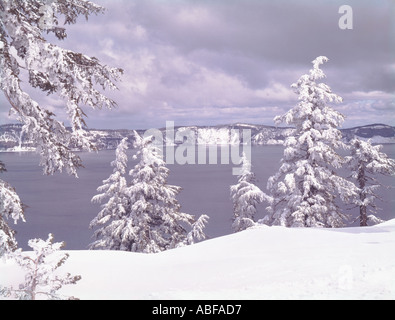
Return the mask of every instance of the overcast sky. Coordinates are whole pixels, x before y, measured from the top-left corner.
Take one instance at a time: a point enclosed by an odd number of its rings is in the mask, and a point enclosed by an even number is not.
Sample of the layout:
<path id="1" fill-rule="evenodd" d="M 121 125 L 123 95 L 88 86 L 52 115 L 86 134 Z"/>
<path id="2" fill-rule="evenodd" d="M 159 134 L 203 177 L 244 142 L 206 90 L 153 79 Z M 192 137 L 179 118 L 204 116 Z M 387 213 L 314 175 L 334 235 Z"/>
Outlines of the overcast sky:
<path id="1" fill-rule="evenodd" d="M 110 94 L 118 103 L 118 108 L 110 111 L 89 111 L 87 121 L 89 128 L 129 128 L 144 129 L 164 126 L 167 120 L 175 121 L 175 125 L 210 125 L 241 122 L 273 125 L 273 117 L 285 112 L 297 103 L 297 96 L 289 87 L 311 68 L 311 61 L 322 54 L 329 58 L 329 62 L 322 67 L 327 76 L 326 83 L 345 100 L 334 107 L 346 116 L 345 127 L 376 123 L 395 125 L 395 2 L 391 0 L 347 1 L 321 0 L 274 0 L 94 0 L 108 9 L 104 15 L 92 16 L 87 22 L 81 17 L 76 25 L 68 27 L 68 38 L 56 44 L 96 57 L 106 64 L 123 68 L 125 72 L 118 91 Z M 341 16 L 338 12 L 340 5 L 349 4 L 353 10 L 353 30 L 341 30 L 338 23 Z M 62 120 L 63 114 L 61 107 L 64 103 L 53 96 L 43 96 L 34 96 L 39 102 L 51 108 Z M 1 123 L 10 122 L 6 117 L 8 107 L 5 99 L 0 97 Z"/>

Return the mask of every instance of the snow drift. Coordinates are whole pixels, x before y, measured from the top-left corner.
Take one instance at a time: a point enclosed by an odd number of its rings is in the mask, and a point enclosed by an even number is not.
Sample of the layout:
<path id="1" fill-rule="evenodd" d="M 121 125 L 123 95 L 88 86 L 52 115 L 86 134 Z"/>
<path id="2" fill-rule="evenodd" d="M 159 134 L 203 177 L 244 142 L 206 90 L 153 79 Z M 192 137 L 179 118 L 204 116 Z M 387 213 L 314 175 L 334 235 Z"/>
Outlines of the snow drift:
<path id="1" fill-rule="evenodd" d="M 290 228 L 261 226 L 234 234 L 209 240 L 196 244 L 153 254 L 147 254 L 116 251 L 68 251 L 70 257 L 58 271 L 82 276 L 81 280 L 74 285 L 65 286 L 60 293 L 82 299 L 395 299 L 395 219 L 375 226 L 331 229 L 307 228 Z M 0 266 L 0 284 L 17 286 L 24 279 L 20 269 L 12 263 L 1 261 Z"/>

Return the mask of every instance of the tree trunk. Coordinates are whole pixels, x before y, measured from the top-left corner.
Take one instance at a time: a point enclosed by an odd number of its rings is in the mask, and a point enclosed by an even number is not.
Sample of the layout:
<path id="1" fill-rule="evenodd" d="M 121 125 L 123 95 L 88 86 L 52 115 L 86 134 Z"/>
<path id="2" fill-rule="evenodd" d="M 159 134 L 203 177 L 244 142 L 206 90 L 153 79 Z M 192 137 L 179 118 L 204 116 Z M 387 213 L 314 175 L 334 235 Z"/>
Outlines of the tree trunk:
<path id="1" fill-rule="evenodd" d="M 360 226 L 365 226 L 369 225 L 367 223 L 367 210 L 366 206 L 362 205 L 360 207 Z"/>
<path id="2" fill-rule="evenodd" d="M 359 188 L 362 190 L 360 194 L 360 199 L 362 203 L 363 203 L 366 198 L 365 190 L 365 184 L 366 180 L 365 173 L 365 169 L 363 163 L 360 163 L 358 172 L 358 176 Z M 363 204 L 361 205 L 360 206 L 360 226 L 367 226 L 367 206 Z"/>

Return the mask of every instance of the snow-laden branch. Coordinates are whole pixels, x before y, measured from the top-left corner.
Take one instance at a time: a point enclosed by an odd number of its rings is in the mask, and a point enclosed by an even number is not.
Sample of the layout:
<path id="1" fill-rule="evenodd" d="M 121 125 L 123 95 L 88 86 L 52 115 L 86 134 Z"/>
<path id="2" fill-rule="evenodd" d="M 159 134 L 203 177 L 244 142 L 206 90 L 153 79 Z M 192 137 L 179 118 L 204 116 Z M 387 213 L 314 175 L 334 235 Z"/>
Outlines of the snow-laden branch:
<path id="1" fill-rule="evenodd" d="M 116 89 L 114 82 L 119 80 L 122 70 L 104 65 L 96 58 L 64 49 L 47 41 L 43 36 L 43 32 L 54 32 L 59 39 L 63 39 L 66 35 L 64 28 L 57 27 L 59 14 L 64 16 L 66 24 L 75 23 L 77 16 L 103 12 L 103 8 L 91 2 L 83 0 L 59 0 L 45 1 L 41 0 L 23 1 L 14 1 L 0 0 L 0 25 L 0 86 L 11 106 L 13 115 L 24 124 L 23 129 L 29 139 L 38 144 L 38 151 L 41 156 L 41 163 L 46 174 L 64 170 L 76 176 L 76 171 L 81 165 L 81 159 L 71 151 L 71 147 L 77 147 L 92 151 L 96 147 L 91 143 L 89 135 L 84 129 L 86 128 L 84 107 L 99 108 L 112 108 L 116 106 L 116 102 L 105 96 L 100 90 Z M 28 82 L 31 86 L 39 89 L 48 94 L 55 94 L 65 101 L 65 106 L 72 129 L 70 133 L 63 124 L 55 119 L 55 115 L 43 106 L 34 101 L 20 86 L 22 76 L 21 69 L 25 69 L 28 76 Z"/>

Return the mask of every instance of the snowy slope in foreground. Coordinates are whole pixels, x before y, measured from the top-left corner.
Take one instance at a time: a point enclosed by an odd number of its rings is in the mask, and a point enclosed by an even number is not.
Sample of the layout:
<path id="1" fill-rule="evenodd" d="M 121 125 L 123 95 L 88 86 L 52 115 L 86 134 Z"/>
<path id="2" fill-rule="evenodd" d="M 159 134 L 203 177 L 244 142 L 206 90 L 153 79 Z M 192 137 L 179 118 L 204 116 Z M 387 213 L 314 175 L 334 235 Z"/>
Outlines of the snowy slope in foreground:
<path id="1" fill-rule="evenodd" d="M 395 219 L 376 226 L 362 228 L 324 229 L 294 229 L 262 226 L 235 234 L 205 241 L 195 245 L 150 255 L 116 251 L 69 251 L 71 257 L 62 268 L 62 272 L 69 272 L 82 275 L 82 280 L 77 284 L 64 287 L 62 293 L 75 296 L 81 299 L 395 299 Z M 0 263 L 0 283 L 16 281 L 18 277 L 13 266 Z"/>

